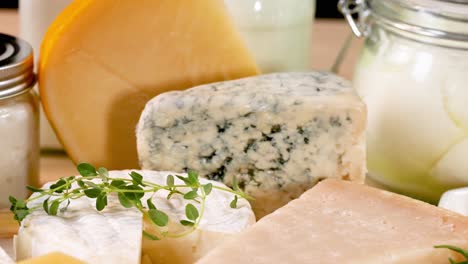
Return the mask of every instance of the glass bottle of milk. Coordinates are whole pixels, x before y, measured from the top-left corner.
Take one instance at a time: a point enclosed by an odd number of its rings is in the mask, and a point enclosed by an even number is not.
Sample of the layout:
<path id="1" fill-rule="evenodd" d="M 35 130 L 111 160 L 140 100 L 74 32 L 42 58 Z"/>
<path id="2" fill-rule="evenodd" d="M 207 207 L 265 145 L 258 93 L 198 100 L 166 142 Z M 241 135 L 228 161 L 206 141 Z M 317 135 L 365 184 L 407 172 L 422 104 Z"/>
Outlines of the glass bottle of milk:
<path id="1" fill-rule="evenodd" d="M 32 45 L 36 59 L 35 64 L 37 67 L 37 60 L 39 57 L 40 47 L 43 37 L 49 26 L 55 18 L 66 6 L 72 2 L 72 0 L 19 0 L 20 13 L 20 36 Z M 40 117 L 40 143 L 42 149 L 55 150 L 62 148 L 47 120 L 43 112 L 41 110 Z"/>
<path id="2" fill-rule="evenodd" d="M 311 28 L 315 14 L 315 0 L 225 0 L 226 5 L 238 29 L 246 42 L 248 47 L 256 59 L 262 72 L 304 71 L 310 69 Z"/>

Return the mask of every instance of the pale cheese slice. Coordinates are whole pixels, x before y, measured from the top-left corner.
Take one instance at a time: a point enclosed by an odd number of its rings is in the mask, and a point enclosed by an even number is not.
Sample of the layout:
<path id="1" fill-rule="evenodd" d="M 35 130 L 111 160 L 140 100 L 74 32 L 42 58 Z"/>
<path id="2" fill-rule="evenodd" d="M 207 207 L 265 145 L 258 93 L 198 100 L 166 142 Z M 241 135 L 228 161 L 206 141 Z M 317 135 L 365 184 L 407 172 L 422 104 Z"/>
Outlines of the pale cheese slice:
<path id="1" fill-rule="evenodd" d="M 261 220 L 255 225 L 231 241 L 220 246 L 197 263 L 202 264 L 212 264 L 219 263 L 228 264 L 247 263 L 251 264 L 276 263 L 300 264 L 309 263 L 333 264 L 340 263 L 373 264 L 396 263 L 414 263 L 449 264 L 448 257 L 461 258 L 448 249 L 435 249 L 434 245 L 447 244 L 468 249 L 468 218 L 428 204 L 399 195 L 354 183 L 335 180 L 324 180 L 299 198 Z"/>
<path id="2" fill-rule="evenodd" d="M 62 253 L 55 252 L 53 253 L 47 254 L 36 258 L 30 259 L 23 261 L 21 261 L 17 264 L 85 264 L 87 263 Z"/>
<path id="3" fill-rule="evenodd" d="M 0 247 L 0 264 L 10 264 L 14 263 L 13 261 L 7 253 Z"/>
<path id="4" fill-rule="evenodd" d="M 24 220 L 16 238 L 16 247 L 18 259 L 23 259 L 40 256 L 52 252 L 61 252 L 77 258 L 88 263 L 111 264 L 117 263 L 128 264 L 144 262 L 153 264 L 162 263 L 192 263 L 202 257 L 229 237 L 244 230 L 255 222 L 255 217 L 248 202 L 244 200 L 239 200 L 237 209 L 230 208 L 230 203 L 234 197 L 231 193 L 214 189 L 207 199 L 204 213 L 199 227 L 194 233 L 178 238 L 167 238 L 157 241 L 153 241 L 142 237 L 142 229 L 154 233 L 154 226 L 147 221 L 143 221 L 141 213 L 134 209 L 124 209 L 119 203 L 115 196 L 110 196 L 108 200 L 109 205 L 103 212 L 97 212 L 94 206 L 94 200 L 85 197 L 72 201 L 66 212 L 57 216 L 50 216 L 41 210 L 36 211 Z M 178 195 L 174 195 L 170 200 L 166 199 L 168 192 L 159 190 L 152 198 L 152 193 L 148 193 L 142 200 L 152 199 L 157 208 L 167 213 L 172 221 L 170 232 L 183 232 L 187 230 L 171 228 L 181 220 L 185 219 L 185 206 L 188 202 Z M 168 174 L 177 175 L 171 172 L 143 171 L 135 171 L 142 175 L 144 180 L 157 184 L 165 185 Z M 112 178 L 128 178 L 131 171 L 110 171 L 108 175 Z M 200 179 L 202 184 L 210 182 L 214 185 L 227 188 L 224 184 L 204 179 Z M 38 199 L 28 206 L 40 205 L 44 199 Z M 176 179 L 175 184 L 183 184 L 182 180 Z M 193 203 L 198 208 L 199 204 Z"/>

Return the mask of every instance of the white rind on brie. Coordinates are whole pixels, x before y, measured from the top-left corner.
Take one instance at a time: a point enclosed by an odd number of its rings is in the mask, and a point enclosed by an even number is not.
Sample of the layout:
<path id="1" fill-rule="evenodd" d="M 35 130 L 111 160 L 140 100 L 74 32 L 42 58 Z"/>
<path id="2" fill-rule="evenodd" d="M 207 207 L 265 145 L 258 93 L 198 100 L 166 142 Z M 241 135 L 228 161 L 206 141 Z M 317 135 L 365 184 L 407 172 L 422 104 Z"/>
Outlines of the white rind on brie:
<path id="1" fill-rule="evenodd" d="M 35 211 L 23 221 L 15 241 L 16 254 L 19 260 L 38 256 L 57 251 L 64 253 L 90 263 L 109 264 L 124 264 L 140 263 L 140 256 L 149 257 L 153 263 L 181 263 L 194 262 L 219 244 L 228 237 L 243 230 L 255 222 L 255 218 L 248 202 L 244 200 L 239 200 L 237 209 L 231 209 L 229 205 L 234 194 L 214 189 L 206 201 L 205 211 L 198 230 L 187 236 L 175 239 L 168 238 L 158 241 L 151 241 L 142 237 L 142 229 L 152 231 L 153 225 L 142 219 L 142 215 L 137 209 L 126 209 L 121 206 L 116 196 L 112 195 L 108 197 L 108 206 L 100 213 L 95 208 L 95 200 L 85 197 L 73 200 L 66 211 L 56 216 L 49 216 L 41 209 Z M 185 218 L 185 206 L 188 202 L 178 195 L 174 195 L 170 200 L 165 199 L 168 193 L 161 190 L 152 197 L 154 203 L 158 209 L 167 213 L 173 223 L 177 223 Z M 168 172 L 144 171 L 132 170 L 141 174 L 144 180 L 158 184 L 165 185 L 167 175 L 176 173 Z M 109 178 L 129 178 L 129 171 L 109 171 Z M 44 198 L 29 203 L 28 207 L 41 206 Z M 221 183 L 200 179 L 202 185 L 210 182 L 218 186 L 227 187 Z M 152 194 L 147 194 L 142 200 L 150 198 Z M 184 184 L 180 180 L 176 178 L 176 184 Z M 198 208 L 199 204 L 193 203 Z"/>

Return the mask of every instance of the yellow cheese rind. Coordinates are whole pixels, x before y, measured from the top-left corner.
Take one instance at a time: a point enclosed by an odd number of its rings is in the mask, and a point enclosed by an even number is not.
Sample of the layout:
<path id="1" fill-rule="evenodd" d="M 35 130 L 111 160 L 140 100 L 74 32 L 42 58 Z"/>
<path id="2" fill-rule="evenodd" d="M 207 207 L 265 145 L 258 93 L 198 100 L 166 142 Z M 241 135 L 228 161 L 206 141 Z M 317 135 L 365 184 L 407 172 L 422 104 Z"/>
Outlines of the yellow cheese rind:
<path id="1" fill-rule="evenodd" d="M 57 253 L 51 253 L 46 255 L 31 259 L 18 262 L 18 264 L 85 264 L 85 262 L 84 262 L 72 257 L 65 254 L 56 252 Z"/>
<path id="2" fill-rule="evenodd" d="M 258 73 L 255 62 L 232 24 L 221 0 L 190 1 L 174 0 L 145 0 L 135 4 L 133 0 L 76 0 L 55 21 L 46 35 L 41 52 L 39 71 L 39 84 L 41 96 L 46 114 L 68 153 L 75 162 L 90 162 L 97 166 L 104 166 L 110 169 L 121 169 L 138 167 L 134 130 L 143 107 L 148 100 L 165 91 L 185 89 L 196 85 L 254 75 Z"/>
<path id="3" fill-rule="evenodd" d="M 198 264 L 214 264 L 222 260 L 223 264 L 246 263 L 258 264 L 267 263 L 287 263 L 291 264 L 314 263 L 357 263 L 363 264 L 380 263 L 439 263 L 447 264 L 449 257 L 460 259 L 460 255 L 445 249 L 435 249 L 433 245 L 448 244 L 468 249 L 468 218 L 428 204 L 399 195 L 355 183 L 333 180 L 324 180 L 299 198 L 264 218 L 233 240 L 221 245 L 199 261 Z"/>

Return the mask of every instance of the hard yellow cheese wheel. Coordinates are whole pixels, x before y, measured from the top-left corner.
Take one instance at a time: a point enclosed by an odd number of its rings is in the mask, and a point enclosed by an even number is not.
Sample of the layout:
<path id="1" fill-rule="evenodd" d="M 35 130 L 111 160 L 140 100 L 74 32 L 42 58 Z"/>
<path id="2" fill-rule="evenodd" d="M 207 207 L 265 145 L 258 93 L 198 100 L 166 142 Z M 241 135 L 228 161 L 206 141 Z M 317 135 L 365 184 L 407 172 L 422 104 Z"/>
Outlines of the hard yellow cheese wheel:
<path id="1" fill-rule="evenodd" d="M 62 253 L 55 252 L 43 256 L 32 259 L 27 260 L 18 262 L 18 264 L 84 264 L 86 263 L 70 256 L 66 255 Z"/>
<path id="2" fill-rule="evenodd" d="M 201 1 L 183 0 L 76 0 L 57 18 L 47 33 L 42 46 L 39 71 L 39 84 L 41 97 L 46 114 L 68 153 L 75 162 L 88 162 L 111 169 L 134 168 L 138 166 L 134 131 L 141 112 L 146 102 L 153 97 L 163 92 L 189 88 L 196 85 L 254 75 L 258 73 L 256 64 L 233 25 L 226 11 L 222 0 L 205 0 Z"/>

